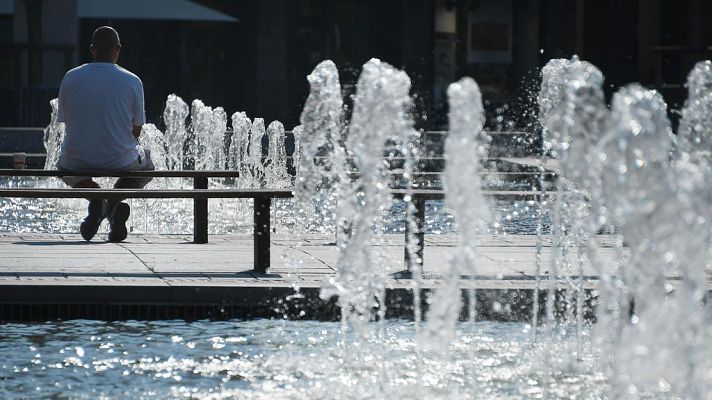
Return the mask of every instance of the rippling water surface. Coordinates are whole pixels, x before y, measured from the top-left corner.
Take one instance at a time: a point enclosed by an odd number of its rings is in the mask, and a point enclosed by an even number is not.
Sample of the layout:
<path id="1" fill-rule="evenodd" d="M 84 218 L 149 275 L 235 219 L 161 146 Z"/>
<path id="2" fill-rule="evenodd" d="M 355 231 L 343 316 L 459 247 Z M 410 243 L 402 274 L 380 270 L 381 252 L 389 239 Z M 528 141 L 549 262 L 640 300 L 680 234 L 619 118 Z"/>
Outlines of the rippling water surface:
<path id="1" fill-rule="evenodd" d="M 531 344 L 528 326 L 516 323 L 462 323 L 447 355 L 429 352 L 427 344 L 417 344 L 413 322 L 386 321 L 383 334 L 379 336 L 377 323 L 372 324 L 371 339 L 359 340 L 351 333 L 342 334 L 339 323 L 306 321 L 261 320 L 216 322 L 199 321 L 107 322 L 76 320 L 38 324 L 4 324 L 0 330 L 0 398 L 14 399 L 25 398 L 190 398 L 207 399 L 228 398 L 283 399 L 424 398 L 476 398 L 499 399 L 542 398 L 600 398 L 605 385 L 604 376 L 595 369 L 595 353 L 588 349 L 582 362 L 572 362 L 569 357 L 573 339 L 559 337 L 541 346 Z"/>
<path id="2" fill-rule="evenodd" d="M 77 233 L 79 224 L 86 215 L 87 200 L 81 199 L 46 199 L 0 198 L 0 208 L 3 212 L 3 217 L 0 221 L 0 232 L 33 233 Z M 193 234 L 193 202 L 188 199 L 130 199 L 126 201 L 131 205 L 131 215 L 128 225 L 132 233 L 157 234 Z M 496 201 L 491 206 L 494 218 L 489 227 L 491 234 L 535 234 L 539 207 L 538 203 L 531 201 Z M 252 201 L 241 199 L 211 199 L 209 203 L 209 222 L 210 234 L 227 234 L 232 233 L 247 234 L 252 232 Z M 305 222 L 295 210 L 294 200 L 277 200 L 274 208 L 274 223 L 278 233 L 304 233 Z M 426 208 L 426 232 L 430 234 L 449 234 L 457 230 L 450 213 L 445 209 L 442 201 L 428 201 Z M 0 187 L 65 187 L 55 179 L 36 178 L 8 179 L 0 177 Z M 394 202 L 385 224 L 385 233 L 401 233 L 404 229 L 405 207 L 403 202 Z M 170 187 L 192 188 L 189 181 L 175 180 Z M 549 217 L 545 212 L 544 231 L 548 233 Z M 102 179 L 101 185 L 108 188 L 113 180 Z M 102 229 L 107 230 L 106 221 Z"/>

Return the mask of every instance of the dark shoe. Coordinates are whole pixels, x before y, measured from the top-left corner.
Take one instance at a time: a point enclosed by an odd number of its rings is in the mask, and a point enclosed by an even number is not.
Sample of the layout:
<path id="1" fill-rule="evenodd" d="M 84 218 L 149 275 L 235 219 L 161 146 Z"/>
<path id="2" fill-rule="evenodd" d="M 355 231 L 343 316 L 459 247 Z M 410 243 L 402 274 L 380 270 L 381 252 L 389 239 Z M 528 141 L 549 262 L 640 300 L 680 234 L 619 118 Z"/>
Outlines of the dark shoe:
<path id="1" fill-rule="evenodd" d="M 96 199 L 90 201 L 87 216 L 80 225 L 80 232 L 83 239 L 89 241 L 95 236 L 104 218 L 103 215 L 104 200 Z"/>
<path id="2" fill-rule="evenodd" d="M 118 203 L 112 212 L 109 220 L 110 224 L 110 231 L 108 237 L 108 242 L 119 242 L 125 240 L 127 236 L 126 222 L 130 214 L 130 208 L 128 204 L 124 203 Z"/>

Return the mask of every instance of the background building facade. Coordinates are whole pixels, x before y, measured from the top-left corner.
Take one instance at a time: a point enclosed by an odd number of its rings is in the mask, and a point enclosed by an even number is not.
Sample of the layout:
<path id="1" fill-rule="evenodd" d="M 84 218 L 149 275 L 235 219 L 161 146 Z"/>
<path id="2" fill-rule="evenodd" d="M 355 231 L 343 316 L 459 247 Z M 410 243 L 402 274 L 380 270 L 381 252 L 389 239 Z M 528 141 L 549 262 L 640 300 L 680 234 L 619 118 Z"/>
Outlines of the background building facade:
<path id="1" fill-rule="evenodd" d="M 419 127 L 440 128 L 445 123 L 447 108 L 445 96 L 447 85 L 463 76 L 472 76 L 480 83 L 489 113 L 504 114 L 501 128 L 526 128 L 534 115 L 533 101 L 537 88 L 538 69 L 551 58 L 578 56 L 599 66 L 605 75 L 608 96 L 624 83 L 636 81 L 660 90 L 673 108 L 680 106 L 685 97 L 684 80 L 694 62 L 712 57 L 712 2 L 701 0 L 230 0 L 125 0 L 0 0 L 0 126 L 44 126 L 49 118 L 48 100 L 55 97 L 64 71 L 91 59 L 89 48 L 91 34 L 97 26 L 109 24 L 118 29 L 124 46 L 119 63 L 140 76 L 145 84 L 148 120 L 159 125 L 166 96 L 174 92 L 189 102 L 198 97 L 210 106 L 223 106 L 227 112 L 246 111 L 249 116 L 283 121 L 288 128 L 296 125 L 309 88 L 305 77 L 322 59 L 332 59 L 338 65 L 346 97 L 352 93 L 362 65 L 374 56 L 406 70 L 412 79 Z"/>

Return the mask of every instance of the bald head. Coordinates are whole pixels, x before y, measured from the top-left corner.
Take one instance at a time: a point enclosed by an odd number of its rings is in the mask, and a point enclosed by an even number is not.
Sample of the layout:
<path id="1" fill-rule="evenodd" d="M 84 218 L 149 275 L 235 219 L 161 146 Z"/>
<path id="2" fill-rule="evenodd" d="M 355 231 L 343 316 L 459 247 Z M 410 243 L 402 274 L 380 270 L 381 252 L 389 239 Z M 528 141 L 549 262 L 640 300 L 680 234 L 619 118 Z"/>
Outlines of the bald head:
<path id="1" fill-rule="evenodd" d="M 121 46 L 119 36 L 114 28 L 107 26 L 102 26 L 95 30 L 92 36 L 91 50 L 96 62 L 109 62 L 116 63 Z"/>

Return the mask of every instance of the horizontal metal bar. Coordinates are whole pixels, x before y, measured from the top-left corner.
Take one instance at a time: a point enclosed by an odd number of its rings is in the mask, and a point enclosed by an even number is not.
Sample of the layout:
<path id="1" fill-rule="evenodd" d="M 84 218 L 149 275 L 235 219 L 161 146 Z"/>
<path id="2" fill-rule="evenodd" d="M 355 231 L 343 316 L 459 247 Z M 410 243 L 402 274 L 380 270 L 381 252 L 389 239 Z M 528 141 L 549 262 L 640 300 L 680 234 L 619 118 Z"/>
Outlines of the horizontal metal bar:
<path id="1" fill-rule="evenodd" d="M 215 171 L 193 170 L 149 171 L 115 172 L 98 171 L 77 173 L 64 171 L 36 169 L 0 169 L 0 176 L 36 176 L 51 177 L 74 176 L 109 177 L 184 177 L 188 178 L 203 177 L 213 178 L 230 177 L 239 177 L 239 171 Z M 540 172 L 512 172 L 490 171 L 483 171 L 480 175 L 491 176 L 519 176 L 524 177 L 539 176 Z M 441 176 L 445 172 L 437 172 L 415 171 L 410 174 L 413 176 Z M 389 175 L 396 176 L 403 174 L 402 170 L 394 170 L 388 172 Z M 353 171 L 348 173 L 350 177 L 355 177 L 361 176 L 359 172 Z M 543 174 L 550 177 L 556 174 L 548 171 Z"/>
<path id="2" fill-rule="evenodd" d="M 142 175 L 146 176 L 191 177 L 208 175 L 218 177 L 234 177 L 237 171 L 214 170 L 215 171 L 199 170 L 182 170 L 160 171 L 157 170 L 153 171 L 141 171 L 142 173 L 158 175 Z M 96 171 L 74 172 L 53 170 L 35 169 L 27 169 L 23 171 L 32 171 L 23 175 L 52 176 L 66 176 L 70 174 L 73 176 L 126 176 L 126 172 Z M 541 159 L 538 157 L 491 157 L 483 158 L 480 162 L 504 162 L 517 164 L 521 161 L 537 162 Z M 444 155 L 438 156 L 410 158 L 412 162 L 425 161 L 446 161 L 447 159 Z M 403 156 L 391 156 L 380 158 L 393 161 L 402 161 L 407 159 Z M 313 160 L 317 161 L 330 159 L 332 157 L 326 156 L 314 156 Z M 27 156 L 46 156 L 46 153 L 26 153 Z M 0 175 L 11 172 L 17 170 L 9 169 L 0 169 Z M 357 159 L 353 156 L 348 156 L 344 159 L 348 161 Z M 16 152 L 10 153 L 0 153 L 0 155 L 11 156 Z M 262 160 L 267 160 L 269 156 L 262 156 Z M 293 156 L 287 155 L 286 159 L 293 159 Z"/>
<path id="3" fill-rule="evenodd" d="M 24 153 L 27 158 L 42 158 L 46 157 L 46 153 L 25 152 L 17 151 L 15 152 L 0 152 L 0 158 L 12 158 L 15 154 L 20 153 Z"/>
<path id="4" fill-rule="evenodd" d="M 164 189 L 58 189 L 36 188 L 0 188 L 0 197 L 41 198 L 292 198 L 295 194 L 290 190 L 250 189 L 182 189 L 178 190 Z M 509 191 L 483 190 L 482 194 L 487 197 L 514 199 L 538 199 L 542 194 L 537 191 Z M 429 200 L 441 200 L 445 198 L 447 193 L 443 190 L 431 189 L 415 189 L 410 192 L 414 198 Z M 403 199 L 408 192 L 404 189 L 393 189 L 389 192 L 397 199 Z M 562 192 L 546 191 L 546 196 L 554 196 Z"/>
<path id="5" fill-rule="evenodd" d="M 100 198 L 110 199 L 133 198 L 229 198 L 293 198 L 293 192 L 289 190 L 247 189 L 195 189 L 173 190 L 145 189 L 65 189 L 25 188 L 2 188 L 0 192 L 0 197 L 41 198 L 87 198 L 91 199 Z"/>
<path id="6" fill-rule="evenodd" d="M 490 171 L 484 171 L 479 174 L 483 176 L 494 177 L 506 177 L 512 179 L 512 177 L 519 178 L 539 178 L 542 174 L 538 172 L 512 172 Z M 437 177 L 445 175 L 445 172 L 430 172 L 417 171 L 409 173 L 414 177 L 425 176 L 432 176 Z M 386 174 L 392 176 L 402 176 L 403 174 L 402 170 L 391 170 Z M 354 178 L 360 177 L 361 173 L 356 171 L 348 172 L 349 177 Z M 542 175 L 549 177 L 557 176 L 557 175 L 549 170 Z"/>
<path id="7" fill-rule="evenodd" d="M 482 193 L 485 197 L 492 197 L 500 199 L 538 200 L 541 196 L 541 192 L 535 191 L 501 191 L 483 190 Z M 437 190 L 417 189 L 410 191 L 410 194 L 413 198 L 427 200 L 443 200 L 446 196 L 446 192 L 442 190 Z M 395 199 L 402 199 L 409 193 L 404 189 L 394 189 L 390 191 Z M 544 196 L 555 196 L 558 192 L 548 192 Z"/>
<path id="8" fill-rule="evenodd" d="M 198 177 L 219 178 L 228 177 L 239 177 L 239 171 L 213 170 L 177 170 L 125 171 L 121 172 L 115 171 L 86 171 L 78 172 L 54 170 L 34 169 L 0 169 L 0 176 L 28 176 L 61 177 L 67 176 L 106 177 L 149 177 L 174 178 L 187 177 L 191 178 Z"/>

